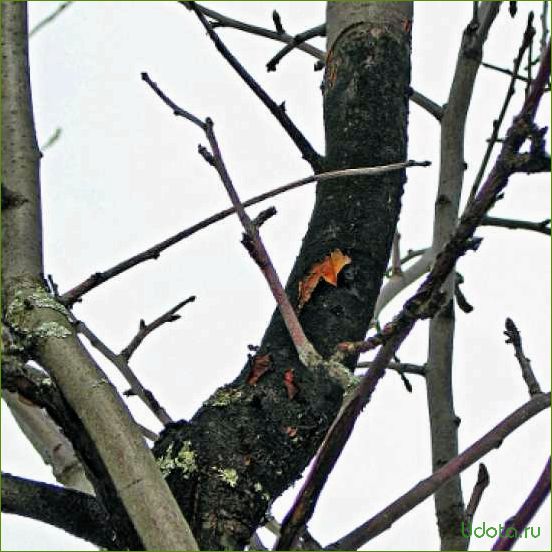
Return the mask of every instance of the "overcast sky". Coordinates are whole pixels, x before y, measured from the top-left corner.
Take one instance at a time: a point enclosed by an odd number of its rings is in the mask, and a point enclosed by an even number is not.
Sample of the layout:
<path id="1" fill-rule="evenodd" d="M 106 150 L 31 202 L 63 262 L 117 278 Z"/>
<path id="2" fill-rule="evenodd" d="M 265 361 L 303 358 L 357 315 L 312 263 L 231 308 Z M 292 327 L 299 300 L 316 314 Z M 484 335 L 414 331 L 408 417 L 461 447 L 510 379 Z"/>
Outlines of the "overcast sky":
<path id="1" fill-rule="evenodd" d="M 87 2 L 74 5 L 32 39 L 30 49 L 34 106 L 39 143 L 44 143 L 57 127 L 63 129 L 61 139 L 45 153 L 42 163 L 45 264 L 62 291 L 229 205 L 229 200 L 213 169 L 197 155 L 197 144 L 206 140 L 196 127 L 174 116 L 139 78 L 145 70 L 175 102 L 202 118 L 212 116 L 226 163 L 242 200 L 311 173 L 273 118 L 220 57 L 193 15 L 175 2 Z M 139 348 L 130 365 L 174 419 L 189 418 L 217 387 L 232 380 L 243 366 L 249 344 L 259 343 L 275 304 L 260 273 L 240 244 L 241 225 L 235 216 L 198 233 L 152 260 L 89 293 L 74 311 L 116 352 L 128 344 L 142 317 L 148 322 L 193 293 L 198 299 L 183 309 L 181 320 L 157 331 Z M 454 369 L 456 411 L 462 420 L 459 437 L 462 451 L 529 398 L 516 361 L 502 334 L 506 316 L 514 319 L 543 390 L 550 390 L 550 242 L 547 236 L 523 231 L 483 228 L 476 235 L 485 238 L 478 252 L 466 254 L 457 267 L 465 278 L 464 293 L 476 309 L 469 316 L 458 311 Z M 379 386 L 324 491 L 309 528 L 318 540 L 326 545 L 366 520 L 431 472 L 426 394 L 423 381 L 412 375 L 413 393 L 408 394 L 396 373 L 389 373 Z M 221 36 L 278 103 L 285 100 L 288 113 L 320 152 L 324 150 L 320 84 L 322 73 L 313 71 L 314 59 L 299 51 L 283 60 L 276 73 L 266 73 L 265 64 L 280 48 L 280 44 L 232 30 L 220 30 Z M 492 479 L 473 523 L 497 526 L 516 511 L 540 475 L 549 452 L 549 413 L 541 413 L 484 458 Z M 446 101 L 463 29 L 471 17 L 471 2 L 417 2 L 413 28 L 413 87 L 441 104 Z M 404 250 L 430 245 L 439 158 L 439 127 L 435 120 L 415 105 L 411 107 L 409 158 L 433 161 L 433 168 L 409 171 L 399 226 Z M 314 187 L 306 187 L 250 209 L 250 214 L 275 204 L 279 214 L 262 227 L 265 243 L 283 281 L 293 263 L 313 205 Z M 466 136 L 466 190 L 471 186 L 509 82 L 508 77 L 482 68 L 477 79 Z M 324 2 L 218 2 L 212 7 L 235 18 L 270 27 L 272 9 L 277 8 L 289 34 L 300 32 L 324 21 Z M 437 549 L 438 537 L 432 500 L 426 501 L 365 547 L 369 550 Z M 6 514 L 2 518 L 2 550 L 93 550 L 92 546 L 46 525 Z M 549 175 L 512 177 L 505 199 L 492 211 L 495 215 L 537 221 L 549 217 Z M 485 60 L 508 68 L 517 53 L 529 8 L 540 14 L 541 2 L 520 2 L 516 20 L 503 5 L 485 48 Z M 3 471 L 54 483 L 50 470 L 21 436 L 3 403 L 2 432 Z M 427 323 L 420 323 L 398 353 L 404 362 L 424 363 L 427 349 Z M 541 528 L 541 537 L 518 544 L 520 550 L 550 549 L 550 500 L 531 523 Z M 134 398 L 127 400 L 138 422 L 159 431 L 159 423 Z M 31 2 L 30 27 L 58 6 L 56 2 Z M 299 487 L 299 483 L 274 505 L 273 513 L 281 520 Z M 477 464 L 462 474 L 466 502 L 477 475 Z M 389 321 L 412 290 L 408 290 L 383 311 L 382 322 Z M 128 388 L 114 368 L 93 353 L 121 390 Z M 490 549 L 490 539 L 472 539 L 471 550 Z M 551 117 L 545 100 L 538 116 L 543 123 Z M 522 105 L 522 89 L 519 85 L 513 110 Z"/>

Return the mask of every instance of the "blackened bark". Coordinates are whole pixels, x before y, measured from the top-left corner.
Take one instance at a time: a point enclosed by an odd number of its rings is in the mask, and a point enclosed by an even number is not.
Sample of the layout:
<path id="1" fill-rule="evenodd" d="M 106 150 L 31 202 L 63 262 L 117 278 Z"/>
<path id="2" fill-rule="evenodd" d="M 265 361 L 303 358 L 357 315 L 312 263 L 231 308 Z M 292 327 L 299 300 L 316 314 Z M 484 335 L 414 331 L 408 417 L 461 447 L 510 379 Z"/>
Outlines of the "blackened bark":
<path id="1" fill-rule="evenodd" d="M 215 392 L 189 422 L 175 424 L 166 430 L 154 450 L 166 470 L 168 482 L 184 512 L 202 549 L 242 549 L 262 519 L 270 502 L 297 480 L 317 449 L 341 403 L 342 390 L 321 371 L 310 373 L 300 363 L 279 313 L 275 311 L 261 344 L 259 355 L 270 354 L 272 367 L 254 386 L 246 383 L 250 368 L 247 364 L 235 381 Z M 406 159 L 412 3 L 373 3 L 358 4 L 353 16 L 348 15 L 348 4 L 330 4 L 328 11 L 329 52 L 323 86 L 327 153 L 324 170 L 396 163 Z M 292 303 L 297 304 L 299 282 L 313 264 L 338 248 L 353 260 L 339 275 L 337 288 L 321 282 L 299 316 L 306 334 L 321 355 L 328 356 L 339 341 L 364 339 L 387 264 L 399 211 L 405 173 L 395 173 L 318 184 L 312 217 L 286 288 Z M 298 393 L 291 400 L 284 385 L 284 373 L 292 369 Z M 349 358 L 352 368 L 357 358 Z"/>

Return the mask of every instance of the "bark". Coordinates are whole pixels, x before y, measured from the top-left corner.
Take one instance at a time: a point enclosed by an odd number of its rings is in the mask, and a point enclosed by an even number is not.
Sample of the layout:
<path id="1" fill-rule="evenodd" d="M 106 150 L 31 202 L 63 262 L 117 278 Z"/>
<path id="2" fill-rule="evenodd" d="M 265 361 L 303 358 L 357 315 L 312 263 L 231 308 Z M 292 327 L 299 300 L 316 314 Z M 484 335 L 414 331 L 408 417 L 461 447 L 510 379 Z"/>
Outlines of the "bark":
<path id="1" fill-rule="evenodd" d="M 26 3 L 2 3 L 2 231 L 3 235 L 2 292 L 2 319 L 18 339 L 17 346 L 21 355 L 32 358 L 45 368 L 60 391 L 71 412 L 79 422 L 105 466 L 105 484 L 114 488 L 117 500 L 104 502 L 105 508 L 122 503 L 125 507 L 119 512 L 121 518 L 129 517 L 146 549 L 193 549 L 195 542 L 138 429 L 119 395 L 77 337 L 64 307 L 45 291 L 42 280 L 43 271 L 39 165 L 40 157 L 35 133 L 29 71 L 27 13 Z"/>
<path id="2" fill-rule="evenodd" d="M 322 370 L 308 371 L 301 365 L 279 312 L 274 313 L 257 354 L 270 354 L 272 368 L 253 386 L 246 382 L 251 367 L 247 364 L 233 382 L 215 392 L 189 422 L 176 423 L 166 430 L 155 448 L 170 486 L 182 508 L 202 549 L 243 549 L 272 501 L 298 479 L 317 449 L 341 403 L 342 391 Z M 395 163 L 406 159 L 412 3 L 328 4 L 328 59 L 324 81 L 324 112 L 326 143 L 325 170 Z M 318 184 L 315 205 L 303 243 L 285 288 L 293 305 L 298 305 L 298 283 L 312 265 L 338 247 L 353 260 L 340 274 L 337 287 L 321 283 L 300 313 L 300 321 L 309 340 L 323 356 L 328 356 L 339 341 L 364 339 L 386 268 L 400 207 L 405 175 L 405 171 Z M 292 369 L 298 394 L 290 399 L 284 385 L 284 373 Z M 357 357 L 349 357 L 346 363 L 353 370 Z"/>

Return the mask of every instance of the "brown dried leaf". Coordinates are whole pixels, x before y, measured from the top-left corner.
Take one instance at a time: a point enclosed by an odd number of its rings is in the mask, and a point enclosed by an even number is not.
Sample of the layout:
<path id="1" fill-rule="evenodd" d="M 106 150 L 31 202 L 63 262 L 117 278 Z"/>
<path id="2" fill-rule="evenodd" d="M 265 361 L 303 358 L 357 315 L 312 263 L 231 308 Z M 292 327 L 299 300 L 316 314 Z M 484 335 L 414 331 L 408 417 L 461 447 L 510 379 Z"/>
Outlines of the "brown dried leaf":
<path id="1" fill-rule="evenodd" d="M 307 275 L 303 278 L 299 284 L 299 299 L 298 310 L 300 311 L 303 307 L 310 299 L 314 290 L 320 281 L 322 279 L 333 286 L 337 286 L 337 277 L 340 271 L 347 265 L 351 263 L 351 258 L 343 254 L 340 249 L 336 249 L 319 262 L 314 264 Z"/>
<path id="2" fill-rule="evenodd" d="M 292 369 L 287 369 L 284 373 L 284 384 L 286 388 L 289 400 L 292 400 L 295 396 L 299 390 L 297 386 L 295 385 L 294 380 L 294 373 Z"/>
<path id="3" fill-rule="evenodd" d="M 255 385 L 260 378 L 271 368 L 271 364 L 270 353 L 265 355 L 256 355 L 250 358 L 250 370 L 249 374 L 247 378 L 247 383 L 250 385 Z"/>

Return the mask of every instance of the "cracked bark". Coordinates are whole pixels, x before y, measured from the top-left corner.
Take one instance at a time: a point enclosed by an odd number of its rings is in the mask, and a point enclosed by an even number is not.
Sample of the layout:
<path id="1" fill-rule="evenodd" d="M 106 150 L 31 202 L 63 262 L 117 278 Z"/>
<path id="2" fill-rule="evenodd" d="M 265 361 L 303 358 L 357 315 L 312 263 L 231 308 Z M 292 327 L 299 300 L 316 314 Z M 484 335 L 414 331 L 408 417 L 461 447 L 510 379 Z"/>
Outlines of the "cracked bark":
<path id="1" fill-rule="evenodd" d="M 193 467 L 171 469 L 167 480 L 185 514 L 202 549 L 242 549 L 261 521 L 269 504 L 298 478 L 316 451 L 341 403 L 342 391 L 321 371 L 308 372 L 301 364 L 279 313 L 275 312 L 263 338 L 258 354 L 271 354 L 272 368 L 254 386 L 246 383 L 249 370 L 247 364 L 233 382 L 217 391 L 189 421 L 170 425 L 153 450 L 159 458 L 177 458 L 180 451 L 193 450 Z M 323 93 L 326 147 L 325 170 L 378 165 L 406 160 L 412 3 L 374 3 L 328 5 L 328 54 Z M 292 302 L 297 305 L 298 283 L 311 266 L 337 247 L 352 258 L 352 263 L 341 272 L 337 288 L 321 283 L 300 313 L 300 321 L 309 339 L 321 354 L 327 356 L 339 341 L 364 339 L 387 264 L 400 207 L 405 171 L 378 176 L 351 178 L 346 183 L 335 180 L 318 184 L 314 210 L 298 256 L 285 288 Z M 283 381 L 284 371 L 292 369 L 299 393 L 290 401 Z M 346 360 L 352 371 L 356 363 L 356 356 Z"/>

